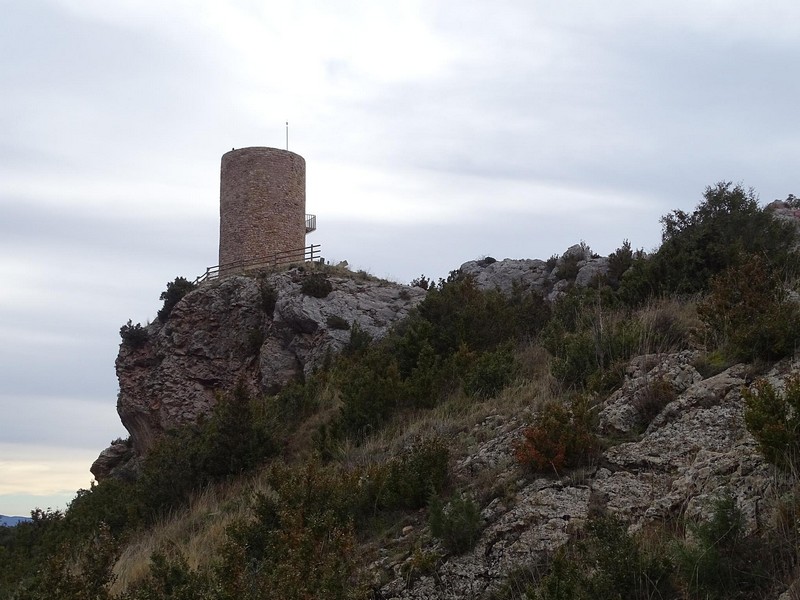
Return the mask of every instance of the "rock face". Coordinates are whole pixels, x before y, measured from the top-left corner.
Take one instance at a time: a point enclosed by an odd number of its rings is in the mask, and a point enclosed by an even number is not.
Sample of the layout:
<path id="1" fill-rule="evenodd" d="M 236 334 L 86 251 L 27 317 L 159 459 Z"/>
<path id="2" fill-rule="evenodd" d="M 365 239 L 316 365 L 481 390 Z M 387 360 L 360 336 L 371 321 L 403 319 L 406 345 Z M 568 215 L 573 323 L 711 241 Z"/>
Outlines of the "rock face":
<path id="1" fill-rule="evenodd" d="M 140 348 L 121 343 L 116 365 L 120 388 L 117 407 L 122 423 L 129 432 L 133 450 L 137 456 L 144 455 L 159 436 L 166 430 L 196 421 L 209 413 L 216 402 L 217 393 L 231 390 L 241 382 L 253 393 L 274 393 L 287 383 L 319 366 L 328 354 L 339 352 L 349 341 L 351 328 L 356 325 L 374 338 L 383 337 L 393 323 L 404 318 L 425 296 L 425 290 L 384 281 L 328 276 L 332 289 L 323 299 L 303 293 L 301 286 L 310 273 L 307 269 L 294 269 L 260 279 L 249 277 L 230 277 L 201 287 L 187 294 L 173 309 L 165 323 L 155 322 L 147 326 L 147 340 Z M 126 454 L 114 446 L 103 452 L 91 471 L 101 479 L 113 471 Z"/>
<path id="2" fill-rule="evenodd" d="M 489 475 L 496 478 L 499 493 L 481 508 L 485 527 L 474 549 L 464 555 L 446 557 L 438 563 L 433 573 L 413 576 L 413 556 L 394 562 L 380 561 L 372 567 L 383 574 L 380 599 L 430 599 L 487 598 L 515 571 L 537 569 L 581 526 L 592 511 L 604 511 L 622 518 L 633 532 L 652 522 L 710 516 L 710 501 L 726 493 L 733 494 L 751 531 L 772 521 L 774 502 L 786 486 L 764 460 L 744 424 L 742 391 L 751 379 L 747 366 L 737 365 L 706 379 L 692 365 L 694 352 L 683 352 L 677 354 L 640 356 L 629 363 L 623 387 L 601 406 L 600 421 L 604 431 L 627 435 L 631 441 L 614 445 L 604 452 L 598 464 L 563 477 L 525 477 L 513 459 L 513 447 L 520 439 L 524 426 L 519 415 L 493 415 L 465 434 L 476 441 L 469 455 L 460 459 L 455 468 L 457 485 L 468 489 L 473 482 Z M 671 400 L 648 422 L 642 416 L 638 399 L 654 380 L 672 385 Z M 792 372 L 800 373 L 800 365 L 788 362 L 777 365 L 766 377 L 779 389 Z M 428 543 L 430 551 L 442 550 L 434 543 Z"/>
<path id="3" fill-rule="evenodd" d="M 524 292 L 532 291 L 540 294 L 551 302 L 560 297 L 571 284 L 581 287 L 587 287 L 596 279 L 608 274 L 608 258 L 594 256 L 585 244 L 576 244 L 567 249 L 560 257 L 546 261 L 535 259 L 506 259 L 499 261 L 488 259 L 467 262 L 461 265 L 460 272 L 473 278 L 480 290 L 497 289 L 506 294 L 510 294 L 515 288 Z"/>

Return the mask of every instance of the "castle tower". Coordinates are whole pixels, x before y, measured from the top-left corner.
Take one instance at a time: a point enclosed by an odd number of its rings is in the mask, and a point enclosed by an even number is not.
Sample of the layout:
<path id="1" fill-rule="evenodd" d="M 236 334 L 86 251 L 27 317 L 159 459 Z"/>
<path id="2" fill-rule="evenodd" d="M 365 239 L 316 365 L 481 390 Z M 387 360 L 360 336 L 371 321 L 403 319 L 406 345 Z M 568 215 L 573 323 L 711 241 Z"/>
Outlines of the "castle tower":
<path id="1" fill-rule="evenodd" d="M 224 154 L 221 160 L 219 273 L 220 277 L 271 264 L 276 254 L 284 258 L 297 251 L 297 260 L 303 260 L 306 234 L 315 228 L 314 218 L 305 214 L 305 160 L 294 152 L 266 147 L 249 147 L 230 151 Z"/>

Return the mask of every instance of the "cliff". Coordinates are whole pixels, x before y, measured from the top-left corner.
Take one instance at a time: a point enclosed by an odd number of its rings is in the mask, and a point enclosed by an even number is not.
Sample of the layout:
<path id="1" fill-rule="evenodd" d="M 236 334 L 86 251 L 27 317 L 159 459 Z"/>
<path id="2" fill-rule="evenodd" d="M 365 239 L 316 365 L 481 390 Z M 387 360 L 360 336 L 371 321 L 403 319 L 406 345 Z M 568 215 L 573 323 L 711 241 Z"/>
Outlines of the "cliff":
<path id="1" fill-rule="evenodd" d="M 306 266 L 262 277 L 231 277 L 204 285 L 184 296 L 172 310 L 165 322 L 155 321 L 146 327 L 146 341 L 139 346 L 122 343 L 116 363 L 119 391 L 117 409 L 123 424 L 130 433 L 130 441 L 115 443 L 102 453 L 90 470 L 99 481 L 128 461 L 144 455 L 165 431 L 194 423 L 210 414 L 218 395 L 243 385 L 251 394 L 273 394 L 291 381 L 302 379 L 344 348 L 355 328 L 377 340 L 424 298 L 425 290 L 354 274 L 325 276 Z M 322 281 L 324 295 L 312 286 Z"/>

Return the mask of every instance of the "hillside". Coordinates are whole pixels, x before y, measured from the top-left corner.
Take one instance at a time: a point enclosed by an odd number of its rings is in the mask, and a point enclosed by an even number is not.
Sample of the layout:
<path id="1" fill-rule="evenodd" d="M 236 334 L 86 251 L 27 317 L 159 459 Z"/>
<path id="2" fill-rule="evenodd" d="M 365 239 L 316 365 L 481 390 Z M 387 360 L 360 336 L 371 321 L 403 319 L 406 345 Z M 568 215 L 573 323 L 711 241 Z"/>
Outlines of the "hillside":
<path id="1" fill-rule="evenodd" d="M 168 286 L 158 321 L 123 326 L 118 365 L 120 418 L 132 436 L 113 443 L 91 468 L 100 483 L 79 493 L 65 514 L 40 512 L 0 540 L 5 565 L 0 593 L 17 598 L 495 598 L 793 598 L 792 585 L 799 579 L 797 457 L 800 450 L 800 323 L 797 201 L 792 197 L 765 210 L 739 186 L 710 186 L 693 213 L 674 211 L 663 218 L 663 245 L 650 256 L 624 243 L 608 257 L 596 256 L 585 243 L 547 259 L 469 261 L 438 283 L 421 276 L 408 287 L 325 265 L 305 265 L 250 277 L 231 277 L 196 289 L 180 278 Z"/>
<path id="2" fill-rule="evenodd" d="M 21 522 L 25 522 L 30 520 L 30 517 L 10 516 L 0 515 L 0 526 L 15 526 Z"/>

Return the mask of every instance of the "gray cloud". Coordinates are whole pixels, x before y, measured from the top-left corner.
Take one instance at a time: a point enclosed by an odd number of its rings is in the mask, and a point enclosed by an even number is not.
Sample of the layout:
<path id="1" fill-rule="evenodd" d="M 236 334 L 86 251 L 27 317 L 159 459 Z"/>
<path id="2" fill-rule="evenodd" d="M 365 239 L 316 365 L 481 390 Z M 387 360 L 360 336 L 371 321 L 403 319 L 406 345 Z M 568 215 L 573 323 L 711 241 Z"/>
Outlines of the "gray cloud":
<path id="1" fill-rule="evenodd" d="M 795 104 L 800 46 L 794 31 L 800 9 L 795 3 L 775 2 L 757 9 L 738 1 L 707 6 L 686 0 L 660 6 L 617 1 L 579 6 L 527 1 L 408 3 L 364 11 L 357 3 L 335 12 L 326 4 L 260 7 L 235 0 L 203 6 L 142 2 L 114 5 L 49 1 L 12 3 L 4 9 L 0 30 L 0 271 L 0 405 L 6 411 L 22 405 L 21 426 L 0 433 L 19 442 L 105 445 L 117 432 L 113 364 L 120 324 L 154 318 L 165 283 L 178 275 L 193 277 L 216 261 L 219 158 L 228 148 L 254 145 L 283 146 L 285 120 L 291 121 L 291 149 L 307 157 L 308 211 L 319 214 L 319 230 L 311 237 L 326 257 L 405 282 L 421 274 L 441 278 L 465 261 L 483 256 L 546 258 L 583 239 L 604 255 L 626 239 L 649 250 L 659 242 L 659 217 L 674 208 L 692 209 L 706 186 L 724 178 L 755 187 L 766 202 L 798 191 L 794 163 L 800 143 Z"/>

